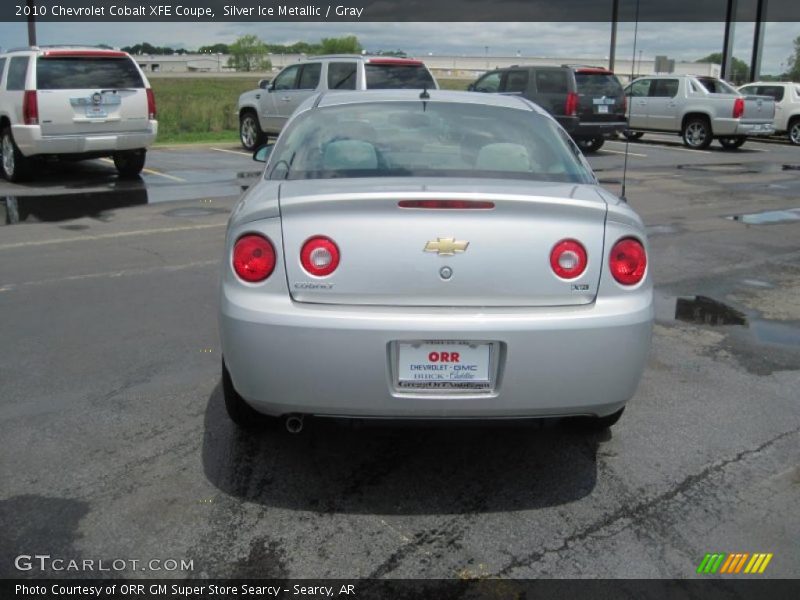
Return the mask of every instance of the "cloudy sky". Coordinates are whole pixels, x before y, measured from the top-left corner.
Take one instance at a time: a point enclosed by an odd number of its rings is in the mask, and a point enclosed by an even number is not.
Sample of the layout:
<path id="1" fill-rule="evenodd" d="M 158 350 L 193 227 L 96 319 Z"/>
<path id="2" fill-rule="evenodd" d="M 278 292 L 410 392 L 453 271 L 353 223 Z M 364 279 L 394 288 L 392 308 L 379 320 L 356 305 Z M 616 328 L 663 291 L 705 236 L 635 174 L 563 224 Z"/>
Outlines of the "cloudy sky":
<path id="1" fill-rule="evenodd" d="M 600 60 L 608 56 L 610 28 L 608 23 L 275 23 L 234 22 L 200 23 L 55 23 L 38 23 L 38 40 L 40 44 L 92 44 L 103 43 L 118 47 L 145 41 L 155 45 L 191 48 L 219 42 L 230 43 L 240 35 L 253 33 L 268 43 L 289 43 L 354 34 L 368 50 L 401 49 L 413 55 L 423 56 L 429 53 L 485 56 L 487 45 L 491 56 L 512 56 L 519 52 L 524 56 L 563 57 Z M 689 23 L 640 23 L 637 38 L 637 57 L 640 49 L 645 60 L 661 54 L 680 60 L 695 60 L 712 52 L 722 51 L 723 23 Z M 800 22 L 769 22 L 766 28 L 762 74 L 777 74 L 785 69 L 787 58 L 792 54 L 793 40 L 800 35 Z M 26 24 L 2 22 L 0 26 L 0 44 L 6 48 L 27 44 Z M 735 55 L 749 63 L 753 33 L 753 23 L 739 23 L 735 32 Z M 633 23 L 620 23 L 618 31 L 617 57 L 628 58 L 632 55 Z"/>

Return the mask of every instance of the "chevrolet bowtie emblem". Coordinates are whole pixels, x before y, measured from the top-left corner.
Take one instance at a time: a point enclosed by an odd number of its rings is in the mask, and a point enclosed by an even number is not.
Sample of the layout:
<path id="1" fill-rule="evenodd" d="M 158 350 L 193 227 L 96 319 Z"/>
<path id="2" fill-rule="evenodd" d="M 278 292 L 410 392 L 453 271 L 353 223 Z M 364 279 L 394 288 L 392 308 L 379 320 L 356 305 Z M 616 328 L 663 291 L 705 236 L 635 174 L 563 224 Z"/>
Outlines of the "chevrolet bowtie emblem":
<path id="1" fill-rule="evenodd" d="M 424 252 L 435 252 L 440 256 L 451 256 L 458 252 L 460 253 L 465 252 L 469 244 L 467 241 L 456 241 L 454 237 L 444 238 L 441 237 L 436 240 L 427 242 L 424 248 Z"/>

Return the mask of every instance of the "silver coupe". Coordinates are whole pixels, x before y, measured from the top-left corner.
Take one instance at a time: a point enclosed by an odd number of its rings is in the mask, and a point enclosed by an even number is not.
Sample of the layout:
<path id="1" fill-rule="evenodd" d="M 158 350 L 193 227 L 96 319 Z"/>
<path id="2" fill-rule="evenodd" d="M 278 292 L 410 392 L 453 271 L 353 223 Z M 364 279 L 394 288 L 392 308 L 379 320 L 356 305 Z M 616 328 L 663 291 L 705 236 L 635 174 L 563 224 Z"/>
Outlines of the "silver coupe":
<path id="1" fill-rule="evenodd" d="M 653 297 L 644 224 L 627 203 L 602 188 L 576 145 L 554 119 L 536 105 L 519 97 L 425 90 L 322 93 L 300 105 L 276 143 L 257 152 L 256 159 L 267 160 L 263 177 L 245 193 L 229 219 L 221 283 L 219 317 L 223 357 L 222 376 L 226 410 L 236 424 L 247 427 L 280 416 L 290 431 L 300 431 L 306 416 L 407 419 L 502 419 L 573 417 L 594 431 L 614 424 L 635 392 L 649 353 L 653 316 Z"/>

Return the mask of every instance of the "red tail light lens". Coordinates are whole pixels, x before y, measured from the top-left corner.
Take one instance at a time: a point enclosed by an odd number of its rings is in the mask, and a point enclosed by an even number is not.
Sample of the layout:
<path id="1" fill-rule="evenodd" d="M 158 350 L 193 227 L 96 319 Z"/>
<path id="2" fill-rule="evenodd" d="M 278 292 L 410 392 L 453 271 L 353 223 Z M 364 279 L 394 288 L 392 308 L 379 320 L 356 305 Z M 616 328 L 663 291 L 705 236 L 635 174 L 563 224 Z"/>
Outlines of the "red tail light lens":
<path id="1" fill-rule="evenodd" d="M 38 125 L 39 123 L 38 101 L 37 92 L 30 90 L 24 91 L 23 102 L 23 121 L 25 125 Z"/>
<path id="2" fill-rule="evenodd" d="M 578 104 L 578 97 L 577 93 L 573 92 L 569 92 L 566 99 L 565 108 L 565 116 L 573 116 L 577 114 Z"/>
<path id="3" fill-rule="evenodd" d="M 625 114 L 627 113 L 627 96 L 623 96 L 622 101 L 622 113 Z"/>
<path id="4" fill-rule="evenodd" d="M 253 283 L 262 281 L 268 278 L 274 270 L 276 262 L 275 250 L 271 242 L 263 236 L 255 234 L 243 235 L 235 244 L 233 252 L 233 268 L 237 275 L 245 281 Z"/>
<path id="5" fill-rule="evenodd" d="M 570 239 L 566 239 L 557 243 L 553 248 L 550 255 L 550 262 L 553 272 L 559 277 L 566 279 L 574 279 L 581 275 L 584 271 L 587 265 L 587 254 L 584 246 L 575 240 Z"/>
<path id="6" fill-rule="evenodd" d="M 335 271 L 339 264 L 340 258 L 340 253 L 337 245 L 330 238 L 322 236 L 316 236 L 306 241 L 301 250 L 301 263 L 304 269 L 313 276 L 322 277 L 329 275 Z"/>
<path id="7" fill-rule="evenodd" d="M 614 279 L 621 284 L 626 285 L 633 285 L 639 283 L 644 276 L 647 264 L 646 253 L 643 245 L 637 240 L 633 238 L 626 238 L 617 242 L 613 247 L 610 254 L 609 266 Z"/>
<path id="8" fill-rule="evenodd" d="M 734 102 L 733 111 L 732 117 L 736 119 L 741 118 L 744 113 L 745 103 L 743 98 L 736 98 Z"/>
<path id="9" fill-rule="evenodd" d="M 156 119 L 157 112 L 154 94 L 151 88 L 146 88 L 147 105 L 148 119 L 152 120 Z"/>

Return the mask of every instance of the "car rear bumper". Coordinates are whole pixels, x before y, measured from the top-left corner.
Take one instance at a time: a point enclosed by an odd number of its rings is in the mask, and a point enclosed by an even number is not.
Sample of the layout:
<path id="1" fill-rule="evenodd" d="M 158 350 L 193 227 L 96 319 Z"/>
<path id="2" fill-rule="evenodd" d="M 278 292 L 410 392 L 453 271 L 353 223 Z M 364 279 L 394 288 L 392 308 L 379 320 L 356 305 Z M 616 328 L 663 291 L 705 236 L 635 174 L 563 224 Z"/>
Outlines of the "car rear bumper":
<path id="1" fill-rule="evenodd" d="M 772 123 L 761 124 L 743 123 L 739 123 L 736 129 L 736 135 L 757 136 L 767 136 L 775 134 L 775 129 Z"/>
<path id="2" fill-rule="evenodd" d="M 140 131 L 66 135 L 42 135 L 41 127 L 36 125 L 16 125 L 12 127 L 12 132 L 15 142 L 24 156 L 45 155 L 79 155 L 84 154 L 96 156 L 100 153 L 146 148 L 153 144 L 157 135 L 157 121 L 150 121 L 148 129 Z"/>
<path id="3" fill-rule="evenodd" d="M 597 122 L 581 122 L 574 130 L 570 132 L 574 137 L 585 137 L 608 136 L 622 131 L 628 128 L 628 122 L 623 120 L 621 121 Z"/>
<path id="4" fill-rule="evenodd" d="M 605 416 L 619 410 L 633 396 L 646 363 L 650 343 L 653 315 L 651 288 L 583 306 L 526 309 L 434 308 L 406 308 L 304 304 L 294 303 L 288 296 L 266 295 L 255 306 L 250 295 L 240 295 L 232 288 L 222 287 L 220 325 L 223 354 L 236 391 L 258 411 L 275 416 L 296 413 L 332 416 L 398 418 L 515 418 L 581 415 Z M 394 385 L 393 342 L 405 340 L 456 340 L 497 342 L 497 378 L 493 391 L 454 392 L 398 390 Z"/>

